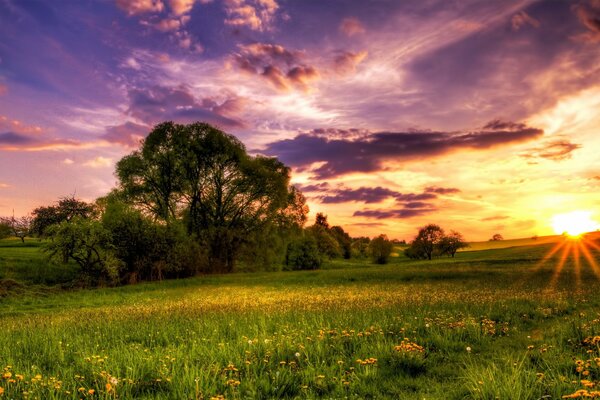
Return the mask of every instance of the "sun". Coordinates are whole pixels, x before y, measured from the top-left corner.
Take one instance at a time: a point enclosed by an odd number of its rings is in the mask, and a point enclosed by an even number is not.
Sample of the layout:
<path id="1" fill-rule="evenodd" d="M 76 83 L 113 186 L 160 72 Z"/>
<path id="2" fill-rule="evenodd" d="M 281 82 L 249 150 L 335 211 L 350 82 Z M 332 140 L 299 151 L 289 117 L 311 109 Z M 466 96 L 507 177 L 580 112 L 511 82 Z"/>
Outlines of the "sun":
<path id="1" fill-rule="evenodd" d="M 556 234 L 566 234 L 571 237 L 578 237 L 585 233 L 597 230 L 600 226 L 597 222 L 592 219 L 592 213 L 588 211 L 574 211 L 569 213 L 557 214 L 552 219 L 552 226 Z"/>

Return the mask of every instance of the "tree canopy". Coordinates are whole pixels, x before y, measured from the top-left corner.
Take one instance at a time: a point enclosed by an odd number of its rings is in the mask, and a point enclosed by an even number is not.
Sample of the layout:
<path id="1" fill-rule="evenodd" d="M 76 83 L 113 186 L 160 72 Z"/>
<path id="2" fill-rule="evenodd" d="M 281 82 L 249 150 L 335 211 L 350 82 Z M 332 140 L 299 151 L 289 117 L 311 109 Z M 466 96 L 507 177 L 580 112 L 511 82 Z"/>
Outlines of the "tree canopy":
<path id="1" fill-rule="evenodd" d="M 249 155 L 244 146 L 238 139 L 206 123 L 184 125 L 166 122 L 156 126 L 143 142 L 141 148 L 120 160 L 117 165 L 117 173 L 124 196 L 156 219 L 168 224 L 175 220 L 182 220 L 188 232 L 208 247 L 209 262 L 215 272 L 230 272 L 242 246 L 252 235 L 273 224 L 281 225 L 298 224 L 305 222 L 306 209 L 303 198 L 290 185 L 290 169 L 275 158 Z"/>

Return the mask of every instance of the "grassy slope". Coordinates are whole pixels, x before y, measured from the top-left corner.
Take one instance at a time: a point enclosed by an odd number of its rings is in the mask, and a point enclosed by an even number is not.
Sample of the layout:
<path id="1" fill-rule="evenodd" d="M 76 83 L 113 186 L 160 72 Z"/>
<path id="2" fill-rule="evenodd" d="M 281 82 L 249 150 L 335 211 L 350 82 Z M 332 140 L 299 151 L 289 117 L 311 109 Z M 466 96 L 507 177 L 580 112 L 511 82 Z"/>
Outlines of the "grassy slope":
<path id="1" fill-rule="evenodd" d="M 541 266 L 540 261 L 553 244 L 462 252 L 455 258 L 416 263 L 399 257 L 388 266 L 373 266 L 360 261 L 336 262 L 320 271 L 244 274 L 204 277 L 110 289 L 70 291 L 43 296 L 29 293 L 0 299 L 0 368 L 11 365 L 10 373 L 24 375 L 24 380 L 11 383 L 0 377 L 0 386 L 17 399 L 24 390 L 40 398 L 114 397 L 105 384 L 117 377 L 116 391 L 121 398 L 209 398 L 221 393 L 228 398 L 316 397 L 461 399 L 466 398 L 537 399 L 545 395 L 556 398 L 582 388 L 574 360 L 600 357 L 600 349 L 582 344 L 584 338 L 600 332 L 600 284 L 591 267 L 582 259 L 578 274 L 574 258 L 568 257 L 560 275 L 555 274 L 561 251 Z M 37 260 L 33 249 L 0 245 L 0 259 Z M 424 347 L 424 352 L 394 350 L 406 338 Z M 600 367 L 591 362 L 588 379 L 600 381 Z M 356 363 L 370 357 L 378 359 L 374 365 Z M 230 363 L 238 370 L 225 370 Z"/>

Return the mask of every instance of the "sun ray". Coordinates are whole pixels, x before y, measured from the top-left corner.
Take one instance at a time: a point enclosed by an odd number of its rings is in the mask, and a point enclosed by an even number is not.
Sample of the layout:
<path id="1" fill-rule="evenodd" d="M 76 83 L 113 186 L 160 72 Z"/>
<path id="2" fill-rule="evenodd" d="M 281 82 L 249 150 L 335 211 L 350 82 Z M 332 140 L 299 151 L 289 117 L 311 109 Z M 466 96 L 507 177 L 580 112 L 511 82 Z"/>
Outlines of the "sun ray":
<path id="1" fill-rule="evenodd" d="M 600 267 L 599 267 L 590 251 L 585 244 L 589 244 L 588 240 L 583 242 L 586 242 L 582 244 L 582 252 L 588 263 L 592 269 L 598 280 L 599 279 L 600 281 Z M 592 246 L 597 248 L 597 246 Z"/>
<path id="2" fill-rule="evenodd" d="M 561 240 L 539 261 L 531 272 L 534 273 L 539 271 L 551 257 L 553 257 L 561 248 L 567 244 L 567 240 Z"/>
<path id="3" fill-rule="evenodd" d="M 573 255 L 575 268 L 574 271 L 575 271 L 576 285 L 577 289 L 580 289 L 582 285 L 581 276 L 581 267 L 580 256 L 581 248 L 584 244 L 580 241 L 577 241 L 573 247 Z"/>
<path id="4" fill-rule="evenodd" d="M 555 287 L 561 274 L 563 268 L 566 262 L 566 260 L 571 251 L 571 249 L 573 246 L 573 241 L 565 241 L 566 243 L 559 262 L 554 270 L 554 272 L 550 284 L 551 287 Z"/>

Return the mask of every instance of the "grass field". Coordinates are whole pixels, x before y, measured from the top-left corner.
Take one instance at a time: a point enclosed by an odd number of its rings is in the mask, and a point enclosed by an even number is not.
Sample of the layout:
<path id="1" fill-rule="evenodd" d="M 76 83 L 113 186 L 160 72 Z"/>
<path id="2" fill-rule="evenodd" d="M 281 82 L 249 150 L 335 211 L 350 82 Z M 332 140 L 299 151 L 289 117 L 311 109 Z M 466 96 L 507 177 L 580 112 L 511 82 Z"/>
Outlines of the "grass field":
<path id="1" fill-rule="evenodd" d="M 55 286 L 68 281 L 77 271 L 46 264 L 35 241 L 24 246 L 12 241 L 0 243 L 0 279 L 23 282 L 19 290 L 6 289 L 0 300 L 0 392 L 7 398 L 52 399 L 73 398 L 225 399 L 266 398 L 519 399 L 558 399 L 574 394 L 593 396 L 600 387 L 600 269 L 593 269 L 584 254 L 559 251 L 542 263 L 554 244 L 460 252 L 456 258 L 416 262 L 398 256 L 387 266 L 374 266 L 365 261 L 333 262 L 325 270 L 210 276 L 108 289 L 84 290 L 62 290 Z M 590 249 L 591 260 L 600 260 L 600 252 Z"/>

